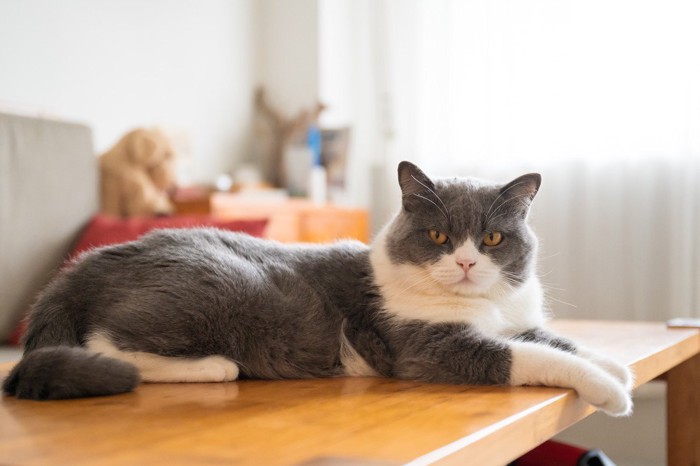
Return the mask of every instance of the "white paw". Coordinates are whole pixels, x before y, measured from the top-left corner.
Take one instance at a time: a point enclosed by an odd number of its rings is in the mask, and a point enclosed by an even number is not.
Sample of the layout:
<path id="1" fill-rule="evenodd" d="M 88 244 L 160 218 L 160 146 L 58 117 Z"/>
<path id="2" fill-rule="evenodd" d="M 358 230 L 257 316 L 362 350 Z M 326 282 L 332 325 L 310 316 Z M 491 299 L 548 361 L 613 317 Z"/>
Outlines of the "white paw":
<path id="1" fill-rule="evenodd" d="M 634 376 L 631 370 L 626 366 L 613 359 L 606 358 L 600 361 L 594 361 L 597 365 L 608 372 L 620 382 L 626 391 L 630 391 L 634 386 Z"/>
<path id="2" fill-rule="evenodd" d="M 632 408 L 632 401 L 628 391 L 618 379 L 590 360 L 581 356 L 554 349 L 547 346 L 525 342 L 515 342 L 511 344 L 512 351 L 511 385 L 541 385 L 574 388 L 581 398 L 605 412 L 613 416 L 622 416 L 631 414 Z"/>
<path id="3" fill-rule="evenodd" d="M 584 348 L 577 349 L 577 354 L 593 363 L 611 375 L 621 383 L 625 390 L 629 392 L 634 386 L 634 376 L 631 370 L 625 365 L 614 359 Z"/>
<path id="4" fill-rule="evenodd" d="M 627 416 L 631 414 L 633 406 L 632 400 L 627 389 L 611 376 L 605 373 L 605 376 L 593 378 L 581 383 L 574 387 L 581 398 L 608 414 L 614 416 Z"/>
<path id="5" fill-rule="evenodd" d="M 239 374 L 239 369 L 237 364 L 230 360 L 222 356 L 208 356 L 197 362 L 202 376 L 202 381 L 220 382 L 233 381 L 237 379 Z"/>

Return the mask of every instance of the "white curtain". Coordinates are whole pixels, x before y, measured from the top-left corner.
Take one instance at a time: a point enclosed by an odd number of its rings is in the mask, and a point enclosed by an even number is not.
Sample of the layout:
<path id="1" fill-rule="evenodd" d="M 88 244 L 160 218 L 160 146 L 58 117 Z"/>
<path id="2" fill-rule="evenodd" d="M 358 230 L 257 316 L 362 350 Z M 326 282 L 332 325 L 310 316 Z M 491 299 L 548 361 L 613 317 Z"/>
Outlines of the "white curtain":
<path id="1" fill-rule="evenodd" d="M 559 317 L 660 320 L 673 316 L 700 316 L 700 54 L 700 3 L 696 0 L 589 0 L 476 1 L 462 0 L 383 0 L 377 10 L 381 80 L 379 101 L 386 104 L 383 119 L 385 123 L 387 175 L 393 183 L 395 164 L 402 159 L 414 160 L 431 173 L 442 175 L 473 175 L 506 181 L 527 171 L 540 171 L 545 179 L 533 212 L 533 223 L 542 241 L 541 274 L 549 289 L 551 307 Z"/>

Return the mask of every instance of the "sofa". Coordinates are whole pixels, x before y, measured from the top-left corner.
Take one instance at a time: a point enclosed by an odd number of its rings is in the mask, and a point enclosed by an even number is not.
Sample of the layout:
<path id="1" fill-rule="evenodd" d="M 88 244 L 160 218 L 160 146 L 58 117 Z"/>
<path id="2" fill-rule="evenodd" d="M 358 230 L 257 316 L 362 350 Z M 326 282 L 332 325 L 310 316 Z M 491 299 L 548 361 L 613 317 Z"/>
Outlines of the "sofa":
<path id="1" fill-rule="evenodd" d="M 41 287 L 46 284 L 65 258 L 81 231 L 98 209 L 98 171 L 90 127 L 82 124 L 29 116 L 0 113 L 0 278 L 0 342 L 6 341 Z"/>

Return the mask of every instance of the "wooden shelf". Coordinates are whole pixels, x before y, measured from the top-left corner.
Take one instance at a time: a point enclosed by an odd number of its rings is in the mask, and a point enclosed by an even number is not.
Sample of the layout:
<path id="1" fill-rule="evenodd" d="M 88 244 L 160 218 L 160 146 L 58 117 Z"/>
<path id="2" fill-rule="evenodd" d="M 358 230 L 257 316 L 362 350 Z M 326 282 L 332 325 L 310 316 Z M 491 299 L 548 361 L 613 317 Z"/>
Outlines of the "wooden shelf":
<path id="1" fill-rule="evenodd" d="M 227 220 L 268 218 L 269 222 L 266 232 L 266 237 L 283 242 L 328 242 L 340 239 L 353 239 L 365 242 L 369 242 L 369 212 L 364 209 L 342 207 L 331 204 L 320 205 L 304 199 L 258 201 L 248 200 L 234 194 L 224 193 L 213 193 L 210 198 L 210 209 L 213 216 Z"/>

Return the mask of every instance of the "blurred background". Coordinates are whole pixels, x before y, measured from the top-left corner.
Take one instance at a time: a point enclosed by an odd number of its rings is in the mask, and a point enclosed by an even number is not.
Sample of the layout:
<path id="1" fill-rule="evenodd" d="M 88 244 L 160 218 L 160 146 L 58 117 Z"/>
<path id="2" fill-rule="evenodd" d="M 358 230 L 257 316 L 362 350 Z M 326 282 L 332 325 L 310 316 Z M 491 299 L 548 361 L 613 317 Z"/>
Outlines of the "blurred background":
<path id="1" fill-rule="evenodd" d="M 473 176 L 504 181 L 534 170 L 544 175 L 531 219 L 541 242 L 540 271 L 554 315 L 564 318 L 662 321 L 672 317 L 700 317 L 700 1 L 594 0 L 473 1 L 467 0 L 119 0 L 0 0 L 0 111 L 82 123 L 91 129 L 94 155 L 104 154 L 134 127 L 159 127 L 175 148 L 176 185 L 208 197 L 210 191 L 232 191 L 239 185 L 263 185 L 277 196 L 318 196 L 339 208 L 360 209 L 369 215 L 369 239 L 400 205 L 395 169 L 400 160 L 411 160 L 434 176 Z M 631 449 L 609 435 L 623 422 L 593 417 L 587 432 L 566 433 L 618 456 L 620 464 L 663 464 L 663 425 L 633 434 Z M 634 424 L 647 425 L 640 417 L 663 419 L 662 386 L 641 394 Z M 310 173 L 321 164 L 324 170 L 320 195 L 308 184 Z M 323 140 L 323 159 L 314 151 L 316 136 Z"/>

